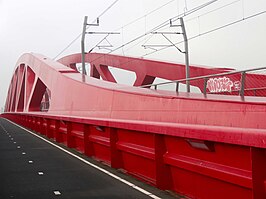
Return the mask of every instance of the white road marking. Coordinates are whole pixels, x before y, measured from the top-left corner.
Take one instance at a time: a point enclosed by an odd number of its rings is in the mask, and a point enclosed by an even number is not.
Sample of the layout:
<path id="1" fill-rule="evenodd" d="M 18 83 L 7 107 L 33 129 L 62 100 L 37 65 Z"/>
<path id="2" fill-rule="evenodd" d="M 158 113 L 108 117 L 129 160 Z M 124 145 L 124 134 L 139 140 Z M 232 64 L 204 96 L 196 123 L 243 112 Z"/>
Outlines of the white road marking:
<path id="1" fill-rule="evenodd" d="M 54 191 L 54 194 L 57 195 L 61 195 L 61 192 L 59 191 Z"/>
<path id="2" fill-rule="evenodd" d="M 38 172 L 38 175 L 44 175 L 44 173 L 42 172 Z"/>
<path id="3" fill-rule="evenodd" d="M 86 164 L 89 165 L 94 168 L 102 172 L 127 185 L 150 197 L 154 199 L 161 199 L 161 198 L 147 191 L 140 187 L 133 184 L 134 183 L 129 182 L 114 174 L 98 166 L 93 164 L 86 160 L 74 154 L 59 146 L 53 143 L 38 135 L 19 125 L 5 118 L 4 119 L 17 126 L 33 135 L 46 142 L 61 150 L 70 155 L 76 158 Z"/>
<path id="4" fill-rule="evenodd" d="M 32 161 L 28 161 L 29 164 L 32 164 L 34 162 Z"/>
<path id="5" fill-rule="evenodd" d="M 1 129 L 2 128 L 4 132 L 3 133 L 5 132 L 6 134 L 7 132 L 6 130 L 1 123 L 0 124 Z"/>

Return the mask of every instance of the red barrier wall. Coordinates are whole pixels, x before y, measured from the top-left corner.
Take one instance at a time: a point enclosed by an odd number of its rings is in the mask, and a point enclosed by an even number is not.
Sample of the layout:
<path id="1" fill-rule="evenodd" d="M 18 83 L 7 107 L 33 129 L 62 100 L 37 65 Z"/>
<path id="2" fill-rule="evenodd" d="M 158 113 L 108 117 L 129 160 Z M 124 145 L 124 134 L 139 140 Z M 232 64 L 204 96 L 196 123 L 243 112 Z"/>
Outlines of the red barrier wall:
<path id="1" fill-rule="evenodd" d="M 77 118 L 43 115 L 39 114 L 5 113 L 2 116 L 48 137 L 54 140 L 89 156 L 105 162 L 114 168 L 118 168 L 146 182 L 164 190 L 172 190 L 178 193 L 192 198 L 217 199 L 232 198 L 251 199 L 261 199 L 266 198 L 266 151 L 265 146 L 266 134 L 265 130 L 222 127 L 218 129 L 199 125 L 195 126 L 177 124 L 170 126 L 127 121 Z"/>

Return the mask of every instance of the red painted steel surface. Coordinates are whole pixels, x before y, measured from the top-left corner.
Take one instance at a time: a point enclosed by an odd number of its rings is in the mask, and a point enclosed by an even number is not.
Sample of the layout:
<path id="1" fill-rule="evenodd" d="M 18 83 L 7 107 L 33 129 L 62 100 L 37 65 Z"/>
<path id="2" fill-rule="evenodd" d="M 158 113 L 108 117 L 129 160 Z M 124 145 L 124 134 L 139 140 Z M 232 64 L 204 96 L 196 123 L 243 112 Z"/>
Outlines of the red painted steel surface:
<path id="1" fill-rule="evenodd" d="M 110 55 L 92 54 L 87 54 L 86 60 L 91 64 L 91 77 L 79 74 L 74 68 L 75 64 L 80 62 L 80 55 L 72 55 L 55 62 L 43 56 L 34 54 L 26 54 L 20 58 L 9 88 L 6 104 L 5 113 L 1 115 L 57 141 L 88 155 L 105 162 L 115 168 L 121 169 L 136 177 L 165 190 L 171 190 L 192 198 L 251 198 L 258 199 L 266 197 L 266 104 L 265 97 L 248 97 L 242 98 L 238 96 L 192 94 L 153 90 L 116 84 L 107 66 L 112 66 L 137 72 L 137 78 L 134 85 L 141 85 L 153 82 L 155 76 L 167 79 L 184 78 L 184 65 Z M 192 75 L 195 76 L 227 71 L 229 69 L 211 69 L 203 67 L 192 67 Z M 261 85 L 265 84 L 265 79 L 258 75 Z M 201 82 L 193 85 L 203 88 Z M 100 76 L 107 81 L 98 80 Z M 166 70 L 161 70 L 161 65 Z M 60 62 L 70 67 L 64 66 Z"/>
<path id="2" fill-rule="evenodd" d="M 158 61 L 135 58 L 116 55 L 106 54 L 92 53 L 86 54 L 85 60 L 90 63 L 91 67 L 91 77 L 99 78 L 100 75 L 104 81 L 116 82 L 110 71 L 106 66 L 110 66 L 130 71 L 136 73 L 136 79 L 133 86 L 139 86 L 153 83 L 154 79 L 157 77 L 170 80 L 185 79 L 185 65 L 181 64 L 170 63 Z M 190 76 L 193 77 L 205 75 L 215 74 L 223 72 L 231 71 L 232 69 L 211 68 L 205 67 L 194 66 L 190 66 Z M 81 54 L 74 54 L 62 58 L 57 61 L 65 65 L 73 68 L 77 63 L 81 63 Z M 198 81 L 195 86 L 199 86 L 201 88 L 203 84 L 201 86 Z"/>

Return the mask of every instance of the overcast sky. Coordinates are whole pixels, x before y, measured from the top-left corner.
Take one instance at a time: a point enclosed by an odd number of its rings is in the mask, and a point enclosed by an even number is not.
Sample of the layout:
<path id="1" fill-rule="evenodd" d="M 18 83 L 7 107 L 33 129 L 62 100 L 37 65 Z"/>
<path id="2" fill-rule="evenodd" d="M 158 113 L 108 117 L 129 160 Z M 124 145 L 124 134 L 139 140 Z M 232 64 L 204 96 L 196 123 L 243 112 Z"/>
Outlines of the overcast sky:
<path id="1" fill-rule="evenodd" d="M 7 91 L 17 60 L 23 53 L 30 52 L 40 53 L 54 59 L 71 41 L 81 33 L 84 15 L 89 16 L 89 22 L 91 22 L 116 0 L 0 0 L 0 65 L 1 69 L 0 76 L 0 107 L 4 106 Z M 201 36 L 189 41 L 190 63 L 218 67 L 232 67 L 240 70 L 265 66 L 266 60 L 265 52 L 266 46 L 266 14 L 260 15 L 212 33 Z M 184 12 L 192 9 L 211 0 L 120 0 L 100 18 L 100 26 L 90 30 L 99 31 L 116 31 L 122 34 L 108 37 L 108 40 L 115 48 L 146 32 L 165 21 Z M 187 30 L 188 38 L 201 34 L 218 27 L 266 10 L 266 0 L 219 0 L 209 6 L 184 18 Z M 147 35 L 147 36 L 112 53 L 140 57 L 153 51 L 150 49 L 145 49 L 140 45 L 147 44 L 170 44 L 159 35 Z M 178 62 L 184 63 L 184 57 L 174 48 L 169 48 L 144 57 L 145 58 Z M 86 35 L 86 50 L 90 50 L 103 37 L 95 35 Z M 59 58 L 65 55 L 80 52 L 80 38 L 58 57 Z M 170 39 L 174 42 L 183 40 L 179 36 L 171 35 Z M 163 31 L 173 31 L 172 27 L 166 26 Z M 108 52 L 108 50 L 100 50 L 96 48 L 95 52 Z M 130 25 L 126 24 L 140 18 Z M 178 46 L 183 49 L 183 43 Z"/>

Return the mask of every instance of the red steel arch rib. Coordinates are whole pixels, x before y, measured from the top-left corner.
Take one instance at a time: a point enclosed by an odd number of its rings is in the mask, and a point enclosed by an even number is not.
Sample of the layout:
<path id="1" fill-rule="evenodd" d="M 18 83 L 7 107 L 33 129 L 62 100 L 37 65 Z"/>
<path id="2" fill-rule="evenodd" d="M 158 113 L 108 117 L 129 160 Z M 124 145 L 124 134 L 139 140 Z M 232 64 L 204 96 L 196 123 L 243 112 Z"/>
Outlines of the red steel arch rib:
<path id="1" fill-rule="evenodd" d="M 135 86 L 152 83 L 156 77 L 172 80 L 184 78 L 184 65 L 105 54 L 92 53 L 86 55 L 86 60 L 91 66 L 91 77 L 78 73 L 75 67 L 81 60 L 80 54 L 71 55 L 55 61 L 38 54 L 24 54 L 19 60 L 8 91 L 5 112 L 2 116 L 8 118 L 79 151 L 103 161 L 115 168 L 120 168 L 137 177 L 162 189 L 172 190 L 193 198 L 250 198 L 257 199 L 265 197 L 266 183 L 266 125 L 265 121 L 266 111 L 266 104 L 265 97 L 246 97 L 219 95 L 208 95 L 154 90 L 117 84 L 108 67 L 110 66 L 135 72 L 136 76 Z M 206 75 L 228 71 L 232 69 L 214 69 L 203 67 L 191 66 L 191 76 Z M 266 83 L 262 76 L 251 76 L 260 80 L 261 85 Z M 191 83 L 203 90 L 202 83 Z"/>
<path id="2" fill-rule="evenodd" d="M 136 80 L 133 86 L 140 86 L 150 84 L 152 84 L 156 77 L 170 80 L 185 79 L 185 65 L 181 64 L 177 64 L 151 60 L 123 56 L 108 54 L 94 53 L 90 53 L 85 55 L 85 61 L 91 64 L 91 77 L 99 78 L 100 75 L 104 80 L 108 81 L 115 82 L 108 69 L 108 66 L 110 66 L 134 72 L 136 73 Z M 190 66 L 191 77 L 194 77 L 219 73 L 229 71 L 233 69 L 225 69 L 213 68 L 194 66 Z M 81 63 L 81 54 L 74 54 L 62 58 L 57 61 L 71 68 L 75 68 L 76 63 Z M 199 85 L 198 82 L 195 86 Z"/>

